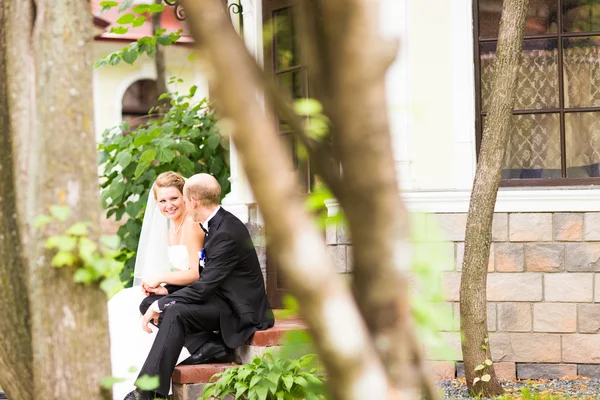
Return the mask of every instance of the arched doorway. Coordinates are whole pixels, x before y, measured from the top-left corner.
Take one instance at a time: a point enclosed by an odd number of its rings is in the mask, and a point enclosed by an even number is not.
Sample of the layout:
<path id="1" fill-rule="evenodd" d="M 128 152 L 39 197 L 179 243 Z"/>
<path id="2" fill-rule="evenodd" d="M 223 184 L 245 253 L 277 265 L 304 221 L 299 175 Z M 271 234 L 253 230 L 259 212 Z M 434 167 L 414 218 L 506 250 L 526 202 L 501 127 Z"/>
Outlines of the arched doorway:
<path id="1" fill-rule="evenodd" d="M 158 93 L 156 81 L 151 79 L 141 79 L 131 84 L 124 93 L 122 100 L 122 119 L 130 124 L 132 130 L 141 124 L 146 122 L 151 118 L 148 114 L 151 108 L 157 105 Z"/>

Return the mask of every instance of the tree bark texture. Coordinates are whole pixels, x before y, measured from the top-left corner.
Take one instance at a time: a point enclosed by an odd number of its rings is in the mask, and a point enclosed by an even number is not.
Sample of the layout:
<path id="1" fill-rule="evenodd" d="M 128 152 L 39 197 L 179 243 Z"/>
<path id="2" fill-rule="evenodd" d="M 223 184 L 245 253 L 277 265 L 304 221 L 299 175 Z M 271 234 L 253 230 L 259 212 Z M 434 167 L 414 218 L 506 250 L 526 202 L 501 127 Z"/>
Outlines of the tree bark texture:
<path id="1" fill-rule="evenodd" d="M 206 74 L 211 80 L 212 95 L 219 105 L 224 127 L 232 136 L 256 198 L 270 232 L 270 243 L 289 285 L 290 291 L 299 301 L 302 316 L 311 329 L 317 349 L 327 370 L 330 389 L 334 399 L 403 398 L 402 393 L 391 390 L 384 370 L 377 356 L 370 337 L 349 290 L 335 273 L 321 235 L 304 208 L 292 164 L 276 131 L 275 123 L 270 113 L 265 113 L 258 96 L 263 84 L 254 72 L 252 59 L 228 18 L 224 8 L 219 0 L 193 0 L 184 4 L 196 42 L 200 44 L 207 66 Z"/>
<path id="2" fill-rule="evenodd" d="M 509 129 L 516 95 L 517 81 L 517 72 L 520 64 L 525 20 L 529 0 L 505 0 L 503 5 L 498 44 L 493 76 L 490 109 L 486 121 L 473 187 L 467 221 L 463 267 L 460 290 L 460 304 L 461 330 L 463 337 L 462 346 L 467 382 L 470 391 L 475 394 L 481 394 L 485 397 L 495 397 L 503 391 L 496 377 L 493 365 L 481 371 L 474 371 L 475 367 L 491 357 L 491 350 L 488 344 L 486 288 L 491 236 L 492 221 L 505 153 L 509 137 Z M 473 385 L 474 379 L 488 373 L 492 377 L 488 383 L 481 381 Z"/>
<path id="3" fill-rule="evenodd" d="M 3 312 L 0 321 L 0 372 L 0 385 L 8 396 L 15 399 L 33 400 L 32 375 L 33 360 L 30 327 L 29 301 L 27 295 L 27 266 L 23 253 L 17 209 L 19 196 L 17 190 L 16 171 L 18 167 L 16 149 L 12 142 L 13 127 L 9 104 L 9 82 L 17 77 L 9 73 L 9 56 L 8 51 L 11 41 L 8 32 L 16 27 L 11 22 L 11 18 L 16 18 L 14 5 L 6 1 L 0 1 L 0 26 L 4 27 L 0 37 L 0 185 L 2 189 L 0 196 L 0 308 Z"/>
<path id="4" fill-rule="evenodd" d="M 156 51 L 154 56 L 156 73 L 157 91 L 159 95 L 169 92 L 167 85 L 166 68 L 165 58 L 163 46 L 157 43 L 156 46 Z M 161 29 L 162 12 L 152 14 L 151 20 L 152 28 L 152 32 L 155 34 L 157 30 Z M 158 102 L 158 109 L 161 114 L 168 112 L 170 105 L 169 99 L 164 99 L 159 101 Z M 154 0 L 154 3 L 159 5 L 162 4 L 162 0 Z"/>
<path id="5" fill-rule="evenodd" d="M 408 215 L 399 195 L 398 180 L 394 165 L 385 92 L 385 72 L 396 56 L 397 44 L 383 39 L 379 32 L 379 3 L 371 0 L 307 0 L 302 6 L 303 45 L 308 46 L 309 74 L 317 96 L 331 120 L 331 135 L 342 170 L 342 182 L 345 189 L 345 197 L 339 200 L 347 218 L 351 233 L 354 271 L 353 288 L 360 308 L 391 380 L 399 389 L 415 378 L 407 374 L 412 359 L 422 363 L 420 347 L 416 345 L 410 317 L 407 280 L 405 274 L 410 269 L 411 249 L 408 225 Z M 419 376 L 430 397 L 438 397 L 426 373 Z"/>
<path id="6" fill-rule="evenodd" d="M 32 37 L 35 60 L 35 72 L 36 108 L 34 138 L 29 166 L 32 183 L 28 197 L 33 203 L 35 215 L 47 213 L 49 204 L 67 204 L 71 209 L 71 217 L 64 223 L 49 224 L 35 232 L 35 242 L 28 247 L 30 263 L 29 294 L 31 304 L 33 349 L 34 397 L 38 399 L 95 399 L 108 398 L 110 394 L 100 388 L 100 380 L 110 375 L 109 344 L 106 296 L 97 285 L 86 286 L 74 282 L 73 275 L 75 271 L 74 267 L 53 268 L 50 263 L 54 252 L 43 248 L 48 237 L 63 233 L 75 221 L 91 221 L 99 231 L 100 207 L 97 176 L 97 161 L 93 117 L 92 72 L 91 48 L 92 44 L 92 17 L 89 0 L 36 0 L 35 21 Z"/>

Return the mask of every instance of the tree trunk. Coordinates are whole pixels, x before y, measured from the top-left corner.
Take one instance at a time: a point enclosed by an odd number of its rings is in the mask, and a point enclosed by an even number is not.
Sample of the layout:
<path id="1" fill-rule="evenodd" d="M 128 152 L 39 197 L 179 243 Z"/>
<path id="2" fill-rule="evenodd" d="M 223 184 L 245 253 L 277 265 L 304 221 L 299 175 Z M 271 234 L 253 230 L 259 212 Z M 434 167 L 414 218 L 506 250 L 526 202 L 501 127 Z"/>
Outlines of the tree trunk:
<path id="1" fill-rule="evenodd" d="M 384 370 L 379 361 L 367 330 L 350 293 L 334 270 L 321 235 L 305 210 L 300 197 L 296 174 L 277 133 L 271 113 L 266 113 L 258 98 L 263 84 L 255 73 L 251 63 L 255 63 L 234 30 L 219 0 L 186 1 L 185 7 L 196 43 L 202 44 L 210 70 L 206 75 L 212 78 L 212 94 L 220 107 L 220 111 L 232 136 L 265 221 L 271 232 L 270 243 L 289 284 L 290 291 L 299 301 L 302 316 L 311 329 L 317 349 L 327 370 L 329 386 L 334 399 L 365 399 L 410 398 L 400 391 L 391 391 Z M 269 151 L 269 157 L 265 157 L 265 151 Z"/>
<path id="2" fill-rule="evenodd" d="M 35 242 L 28 246 L 30 265 L 29 292 L 32 320 L 34 390 L 36 399 L 94 399 L 109 398 L 110 394 L 100 388 L 101 379 L 110 375 L 108 323 L 105 294 L 95 285 L 86 286 L 74 282 L 73 275 L 76 270 L 72 267 L 54 268 L 50 264 L 54 252 L 43 248 L 48 237 L 63 233 L 66 228 L 76 221 L 90 221 L 99 229 L 100 214 L 93 112 L 91 47 L 92 43 L 92 17 L 89 0 L 38 0 L 32 40 L 35 57 L 36 113 L 35 137 L 29 167 L 32 173 L 29 197 L 33 202 L 36 215 L 48 212 L 48 206 L 54 204 L 66 204 L 72 209 L 71 216 L 67 222 L 49 224 L 35 232 Z"/>
<path id="3" fill-rule="evenodd" d="M 157 89 L 159 96 L 164 93 L 168 93 L 169 91 L 167 86 L 166 67 L 163 47 L 157 42 L 154 58 L 155 61 Z M 152 14 L 151 19 L 152 31 L 155 35 L 157 30 L 161 29 L 162 12 Z M 164 99 L 159 101 L 158 102 L 158 110 L 161 115 L 167 113 L 170 108 L 170 103 L 169 99 Z M 154 0 L 155 4 L 161 5 L 163 0 Z"/>
<path id="4" fill-rule="evenodd" d="M 23 253 L 17 210 L 18 199 L 17 184 L 15 171 L 18 167 L 16 152 L 12 142 L 13 126 L 9 104 L 10 82 L 17 78 L 9 73 L 9 57 L 8 49 L 11 44 L 9 32 L 15 28 L 12 18 L 16 18 L 14 4 L 7 1 L 0 1 L 0 26 L 5 27 L 0 36 L 0 133 L 0 182 L 3 190 L 0 196 L 0 255 L 0 308 L 3 312 L 0 322 L 0 334 L 3 338 L 0 342 L 0 384 L 9 398 L 29 400 L 33 400 L 32 379 L 32 354 L 29 306 L 27 295 L 27 267 Z"/>
<path id="5" fill-rule="evenodd" d="M 353 287 L 359 306 L 392 382 L 400 388 L 416 378 L 407 374 L 408 367 L 415 359 L 419 364 L 420 380 L 430 398 L 438 397 L 422 364 L 423 359 L 412 330 L 405 272 L 410 268 L 411 248 L 408 230 L 408 215 L 400 198 L 390 136 L 385 91 L 385 72 L 396 55 L 397 47 L 395 42 L 384 41 L 379 32 L 379 3 L 371 0 L 307 0 L 302 6 L 303 48 L 308 46 L 309 73 L 317 97 L 322 103 L 332 122 L 331 135 L 343 172 L 342 178 L 345 194 L 339 201 L 347 217 L 351 233 L 354 271 Z"/>
<path id="6" fill-rule="evenodd" d="M 487 366 L 481 371 L 475 371 L 476 366 L 483 364 L 486 359 L 491 360 L 491 350 L 488 342 L 486 288 L 492 221 L 505 153 L 509 137 L 509 129 L 516 95 L 517 73 L 520 64 L 525 20 L 529 0 L 505 0 L 503 5 L 496 59 L 494 65 L 490 109 L 486 121 L 473 188 L 467 221 L 463 267 L 460 290 L 460 304 L 461 330 L 463 337 L 462 347 L 468 388 L 472 394 L 481 394 L 485 397 L 494 397 L 502 393 L 502 388 L 497 379 L 493 366 Z M 479 381 L 474 385 L 474 379 L 490 374 L 490 382 Z"/>

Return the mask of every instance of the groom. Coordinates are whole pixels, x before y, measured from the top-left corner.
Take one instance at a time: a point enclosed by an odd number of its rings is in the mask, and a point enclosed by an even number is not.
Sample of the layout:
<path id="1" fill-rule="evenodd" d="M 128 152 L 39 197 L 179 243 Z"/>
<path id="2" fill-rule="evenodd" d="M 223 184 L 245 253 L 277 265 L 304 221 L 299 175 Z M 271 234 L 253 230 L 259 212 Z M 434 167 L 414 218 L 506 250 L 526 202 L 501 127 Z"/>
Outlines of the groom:
<path id="1" fill-rule="evenodd" d="M 184 344 L 192 354 L 183 364 L 198 364 L 212 362 L 232 355 L 233 349 L 242 344 L 256 331 L 271 328 L 274 323 L 273 314 L 267 299 L 262 275 L 256 252 L 247 229 L 241 221 L 219 206 L 221 188 L 216 179 L 209 174 L 197 174 L 188 179 L 184 187 L 184 197 L 186 209 L 207 233 L 204 246 L 204 266 L 197 281 L 185 287 L 159 286 L 142 303 L 140 308 L 144 314 L 142 325 L 144 330 L 151 332 L 147 324 L 152 320 L 156 323 L 160 316 L 160 328 L 140 375 L 159 376 L 159 386 L 155 392 L 142 391 L 138 388 L 127 395 L 124 400 L 143 400 L 168 396 L 170 387 L 170 380 L 179 355 Z"/>

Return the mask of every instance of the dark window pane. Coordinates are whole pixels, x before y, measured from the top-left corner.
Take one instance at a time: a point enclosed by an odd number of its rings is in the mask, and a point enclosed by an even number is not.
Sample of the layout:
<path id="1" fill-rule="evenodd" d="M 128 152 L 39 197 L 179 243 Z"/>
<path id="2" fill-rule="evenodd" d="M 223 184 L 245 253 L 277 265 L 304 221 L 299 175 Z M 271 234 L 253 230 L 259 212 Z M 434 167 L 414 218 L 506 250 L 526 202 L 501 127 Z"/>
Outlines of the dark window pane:
<path id="1" fill-rule="evenodd" d="M 295 100 L 301 98 L 306 97 L 304 91 L 303 79 L 304 71 L 300 69 L 294 71 L 282 73 L 278 74 L 277 77 L 279 86 L 283 88 L 286 93 L 291 96 Z M 285 131 L 289 130 L 289 128 L 284 120 L 280 118 L 280 131 Z"/>
<path id="2" fill-rule="evenodd" d="M 563 32 L 585 32 L 600 31 L 600 1 L 596 0 L 563 0 L 562 13 L 563 11 Z"/>
<path id="3" fill-rule="evenodd" d="M 600 36 L 592 37 L 570 38 L 563 39 L 564 47 L 564 68 L 565 108 L 576 107 L 600 106 Z"/>
<path id="4" fill-rule="evenodd" d="M 506 151 L 504 168 L 502 174 L 502 179 L 518 179 L 561 178 L 560 134 L 559 119 L 559 114 L 532 114 L 530 115 L 513 115 L 510 127 L 509 143 Z"/>
<path id="5" fill-rule="evenodd" d="M 530 0 L 529 9 L 525 29 L 525 36 L 530 35 L 549 34 L 557 32 L 557 0 Z M 494 38 L 498 37 L 499 27 L 503 0 L 479 0 L 479 35 L 483 38 Z"/>
<path id="6" fill-rule="evenodd" d="M 566 154 L 567 172 L 567 177 L 571 178 L 582 177 L 600 177 L 599 169 L 600 161 L 600 112 L 587 112 L 583 113 L 565 113 Z"/>
<path id="7" fill-rule="evenodd" d="M 274 49 L 276 70 L 280 70 L 292 67 L 298 65 L 298 51 L 296 47 L 296 42 L 294 36 L 292 9 L 288 7 L 275 12 L 273 16 L 275 32 Z"/>
<path id="8" fill-rule="evenodd" d="M 522 61 L 518 71 L 517 96 L 514 109 L 530 109 L 555 108 L 559 106 L 558 74 L 558 60 L 557 40 L 524 40 Z M 492 74 L 496 51 L 496 42 L 486 42 L 480 44 L 480 61 L 481 81 L 482 111 L 488 111 L 490 103 Z"/>

